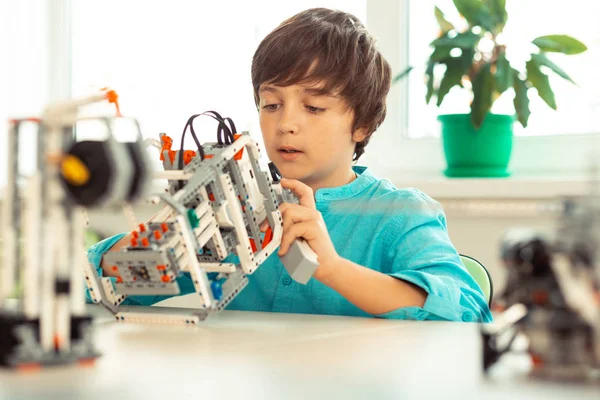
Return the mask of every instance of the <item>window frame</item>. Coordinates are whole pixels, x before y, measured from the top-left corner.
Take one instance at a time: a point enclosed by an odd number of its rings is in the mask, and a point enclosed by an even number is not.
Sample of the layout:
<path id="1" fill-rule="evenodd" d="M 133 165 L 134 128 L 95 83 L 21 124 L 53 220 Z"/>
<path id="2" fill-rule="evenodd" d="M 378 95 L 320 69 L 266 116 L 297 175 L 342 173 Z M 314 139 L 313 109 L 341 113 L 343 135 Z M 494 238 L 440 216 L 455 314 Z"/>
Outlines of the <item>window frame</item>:
<path id="1" fill-rule="evenodd" d="M 388 114 L 385 121 L 375 134 L 360 162 L 368 165 L 383 176 L 422 178 L 439 176 L 445 167 L 442 139 L 438 138 L 410 138 L 408 134 L 408 79 L 393 85 L 387 100 Z M 513 150 L 509 167 L 514 176 L 585 176 L 589 168 L 593 157 L 600 158 L 600 132 L 595 134 L 531 136 L 514 136 Z M 367 3 L 367 25 L 369 32 L 377 38 L 378 47 L 390 64 L 394 73 L 404 70 L 408 65 L 408 9 L 410 0 L 380 0 Z M 596 149 L 595 154 L 589 149 Z"/>

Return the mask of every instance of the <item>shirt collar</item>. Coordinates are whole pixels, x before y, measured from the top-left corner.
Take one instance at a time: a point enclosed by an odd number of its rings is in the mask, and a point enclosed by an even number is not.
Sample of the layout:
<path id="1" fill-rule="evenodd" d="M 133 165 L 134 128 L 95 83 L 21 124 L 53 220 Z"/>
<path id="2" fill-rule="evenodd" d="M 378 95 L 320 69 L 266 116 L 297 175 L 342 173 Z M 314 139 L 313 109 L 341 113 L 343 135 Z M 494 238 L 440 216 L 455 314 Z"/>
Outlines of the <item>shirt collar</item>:
<path id="1" fill-rule="evenodd" d="M 357 178 L 348 184 L 337 187 L 329 188 L 321 188 L 316 191 L 315 196 L 316 203 L 323 203 L 338 200 L 347 199 L 353 197 L 369 187 L 372 183 L 377 181 L 376 175 L 375 177 L 368 168 L 363 166 L 354 166 L 353 171 L 357 173 Z"/>

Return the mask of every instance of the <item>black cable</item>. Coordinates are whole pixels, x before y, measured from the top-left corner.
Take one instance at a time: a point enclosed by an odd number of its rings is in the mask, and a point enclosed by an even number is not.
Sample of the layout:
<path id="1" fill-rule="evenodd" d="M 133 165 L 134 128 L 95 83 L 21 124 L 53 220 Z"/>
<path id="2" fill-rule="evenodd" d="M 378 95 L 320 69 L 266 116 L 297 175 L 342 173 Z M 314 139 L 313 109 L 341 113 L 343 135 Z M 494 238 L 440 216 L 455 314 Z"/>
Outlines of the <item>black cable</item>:
<path id="1" fill-rule="evenodd" d="M 234 136 L 233 135 L 237 133 L 237 130 L 233 121 L 231 118 L 227 117 L 226 119 L 225 117 L 225 121 L 230 123 L 230 143 L 228 144 L 232 144 L 234 140 Z"/>
<path id="2" fill-rule="evenodd" d="M 224 119 L 224 122 L 229 122 L 231 134 L 231 135 L 229 138 L 231 142 L 226 144 L 232 144 L 234 140 L 234 139 L 233 135 L 237 133 L 237 130 L 233 121 L 231 118 L 228 117 Z"/>
<path id="3" fill-rule="evenodd" d="M 210 110 L 205 112 L 214 114 L 215 118 L 220 121 L 219 128 L 217 134 L 217 141 L 220 146 L 233 144 L 234 139 L 233 134 L 237 133 L 236 127 L 231 118 L 227 117 L 228 118 L 223 118 L 218 112 Z M 225 134 L 225 141 L 223 141 L 222 134 Z M 229 121 L 229 127 L 224 123 Z"/>
<path id="4" fill-rule="evenodd" d="M 187 129 L 192 123 L 195 118 L 201 114 L 197 114 L 190 117 L 186 123 L 181 139 L 181 151 L 183 152 L 184 141 L 185 135 Z M 196 144 L 198 149 L 198 153 L 200 154 L 202 159 L 204 159 L 204 152 L 200 142 L 199 141 L 195 133 L 192 128 L 191 133 L 193 138 Z"/>
<path id="5" fill-rule="evenodd" d="M 228 128 L 224 123 L 224 122 L 209 114 L 205 114 L 209 116 L 210 116 L 220 122 L 219 123 L 217 133 L 217 138 L 218 144 L 219 146 L 223 146 L 223 142 L 222 137 L 223 132 L 228 132 Z M 195 133 L 195 131 L 193 127 L 193 122 L 190 126 L 191 131 Z"/>
<path id="6" fill-rule="evenodd" d="M 226 144 L 230 144 L 233 143 L 233 135 L 230 129 L 226 124 L 220 114 L 214 111 L 207 111 L 202 113 L 193 115 L 187 121 L 181 136 L 180 151 L 178 162 L 178 169 L 183 170 L 183 159 L 185 135 L 189 126 L 192 136 L 197 146 L 199 155 L 202 161 L 206 157 L 202 146 L 196 135 L 193 125 L 195 118 L 204 115 L 211 117 L 219 122 L 217 137 L 219 145 L 223 146 L 222 134 L 225 133 Z M 235 126 L 231 118 L 224 119 L 229 122 L 231 127 L 235 132 Z M 181 188 L 183 186 L 184 182 L 180 180 L 177 185 Z"/>
<path id="7" fill-rule="evenodd" d="M 204 151 L 201 144 L 196 135 L 195 131 L 193 127 L 193 122 L 196 118 L 200 116 L 205 115 L 209 116 L 219 122 L 219 129 L 225 129 L 227 128 L 222 119 L 220 119 L 208 113 L 211 111 L 193 115 L 187 120 L 186 125 L 185 124 L 181 139 L 180 148 L 181 154 L 183 154 L 185 137 L 186 132 L 188 127 L 190 128 L 190 132 L 197 146 L 199 155 L 203 161 L 205 157 Z M 178 165 L 179 169 L 183 169 L 183 159 L 184 158 L 180 157 Z"/>

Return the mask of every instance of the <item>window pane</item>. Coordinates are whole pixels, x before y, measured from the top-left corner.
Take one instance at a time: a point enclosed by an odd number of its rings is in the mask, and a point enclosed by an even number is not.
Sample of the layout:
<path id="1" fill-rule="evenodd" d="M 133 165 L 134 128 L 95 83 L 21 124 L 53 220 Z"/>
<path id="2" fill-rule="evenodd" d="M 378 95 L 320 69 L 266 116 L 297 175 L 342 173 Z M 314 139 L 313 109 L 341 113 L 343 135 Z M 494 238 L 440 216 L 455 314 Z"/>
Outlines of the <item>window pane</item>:
<path id="1" fill-rule="evenodd" d="M 515 123 L 515 135 L 544 135 L 600 133 L 600 97 L 600 80 L 597 73 L 600 60 L 600 32 L 596 20 L 600 12 L 600 2 L 584 0 L 570 0 L 567 7 L 555 7 L 542 0 L 507 0 L 508 23 L 505 28 L 503 40 L 507 46 L 507 56 L 513 67 L 524 71 L 524 63 L 535 47 L 529 43 L 536 37 L 551 34 L 567 34 L 580 40 L 588 46 L 588 51 L 582 54 L 568 56 L 551 52 L 548 57 L 569 74 L 578 85 L 573 85 L 549 71 L 545 71 L 550 77 L 550 82 L 555 94 L 558 111 L 551 110 L 537 95 L 535 89 L 529 91 L 531 113 L 527 130 Z M 432 50 L 428 45 L 440 32 L 434 16 L 434 4 L 439 6 L 451 22 L 456 21 L 456 14 L 451 0 L 411 0 L 409 10 L 409 64 L 415 67 L 409 79 L 409 137 L 439 136 L 439 124 L 435 118 L 442 113 L 469 113 L 470 93 L 459 88 L 453 88 L 439 109 L 435 105 L 435 97 L 429 105 L 425 104 L 424 64 Z M 511 89 L 495 102 L 493 111 L 499 113 L 513 113 L 512 100 L 514 93 Z"/>
<path id="2" fill-rule="evenodd" d="M 321 6 L 341 9 L 353 13 L 364 21 L 366 14 L 366 0 L 346 0 L 277 2 L 257 1 L 177 1 L 163 2 L 106 0 L 101 2 L 73 2 L 73 95 L 82 95 L 95 88 L 110 86 L 119 92 L 122 113 L 139 119 L 145 137 L 158 138 L 158 132 L 165 132 L 173 137 L 175 146 L 179 147 L 181 133 L 188 117 L 192 114 L 208 110 L 214 110 L 233 119 L 239 131 L 250 130 L 254 138 L 261 142 L 257 113 L 253 97 L 250 70 L 252 56 L 261 39 L 285 19 L 306 8 Z M 215 141 L 216 122 L 209 118 L 198 118 L 194 124 L 201 141 Z M 193 141 L 188 136 L 185 147 L 192 147 Z"/>

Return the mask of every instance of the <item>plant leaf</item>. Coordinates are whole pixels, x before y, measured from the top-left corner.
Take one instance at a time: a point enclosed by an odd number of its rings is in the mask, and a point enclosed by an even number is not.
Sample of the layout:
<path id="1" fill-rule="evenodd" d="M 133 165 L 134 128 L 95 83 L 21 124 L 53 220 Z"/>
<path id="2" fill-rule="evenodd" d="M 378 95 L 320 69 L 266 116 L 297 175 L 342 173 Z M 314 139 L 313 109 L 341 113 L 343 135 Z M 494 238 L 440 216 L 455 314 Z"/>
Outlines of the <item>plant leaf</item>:
<path id="1" fill-rule="evenodd" d="M 501 51 L 498 56 L 496 64 L 495 79 L 495 86 L 498 93 L 502 94 L 512 86 L 512 82 L 513 76 L 510 64 L 506 57 L 505 52 Z"/>
<path id="2" fill-rule="evenodd" d="M 472 60 L 472 52 L 465 51 L 461 57 L 447 59 L 444 63 L 447 67 L 441 82 L 437 95 L 437 107 L 441 105 L 444 98 L 447 95 L 451 88 L 458 85 L 462 87 L 462 77 L 468 73 L 469 68 L 471 65 L 471 61 L 469 55 Z"/>
<path id="3" fill-rule="evenodd" d="M 554 94 L 550 86 L 549 80 L 547 75 L 542 72 L 539 67 L 533 59 L 530 59 L 526 64 L 527 75 L 527 79 L 537 90 L 539 95 L 552 109 L 556 110 L 556 105 L 555 101 Z"/>
<path id="4" fill-rule="evenodd" d="M 485 117 L 489 112 L 493 103 L 492 99 L 492 95 L 494 88 L 494 81 L 491 72 L 491 64 L 487 63 L 480 68 L 475 77 L 473 83 L 473 89 L 474 97 L 471 106 L 471 120 L 475 128 L 479 129 Z"/>
<path id="5" fill-rule="evenodd" d="M 450 53 L 453 48 L 449 46 L 435 46 L 434 50 L 430 56 L 430 61 L 435 62 L 440 62 L 447 59 L 451 57 Z"/>
<path id="6" fill-rule="evenodd" d="M 566 72 L 565 72 L 550 60 L 546 56 L 543 52 L 538 54 L 532 54 L 531 57 L 532 61 L 536 63 L 539 66 L 546 66 L 552 70 L 558 75 L 574 84 L 576 84 Z"/>
<path id="7" fill-rule="evenodd" d="M 413 68 L 414 67 L 410 66 L 403 71 L 398 74 L 393 78 L 392 83 L 393 84 L 399 81 L 405 77 L 410 73 Z"/>
<path id="8" fill-rule="evenodd" d="M 470 49 L 474 48 L 481 38 L 480 36 L 470 31 L 460 33 L 453 37 L 449 37 L 447 34 L 433 41 L 430 45 L 436 47 L 449 47 L 450 49 L 455 48 Z"/>
<path id="9" fill-rule="evenodd" d="M 558 52 L 571 55 L 581 53 L 587 50 L 587 46 L 578 40 L 568 35 L 547 35 L 549 36 L 544 36 L 534 39 L 532 43 L 543 51 L 550 52 Z"/>
<path id="10" fill-rule="evenodd" d="M 491 16 L 494 18 L 496 31 L 498 32 L 503 29 L 508 17 L 506 10 L 506 0 L 484 0 L 484 2 L 487 6 L 490 11 Z"/>
<path id="11" fill-rule="evenodd" d="M 527 127 L 529 117 L 531 113 L 529 107 L 528 89 L 526 82 L 519 78 L 519 71 L 512 69 L 513 81 L 513 87 L 515 92 L 515 96 L 513 102 L 518 119 L 522 126 L 525 128 Z"/>
<path id="12" fill-rule="evenodd" d="M 489 31 L 493 31 L 494 27 L 493 19 L 487 6 L 480 0 L 453 0 L 455 6 L 457 10 L 467 21 L 471 26 L 480 26 Z"/>
<path id="13" fill-rule="evenodd" d="M 434 66 L 435 65 L 433 62 L 429 62 L 427 66 L 426 72 L 427 86 L 426 102 L 428 105 L 434 92 L 434 78 L 433 74 Z"/>
<path id="14" fill-rule="evenodd" d="M 455 29 L 454 25 L 448 21 L 447 20 L 444 15 L 442 11 L 436 6 L 435 7 L 435 16 L 439 26 L 442 31 L 443 32 L 447 32 Z"/>

